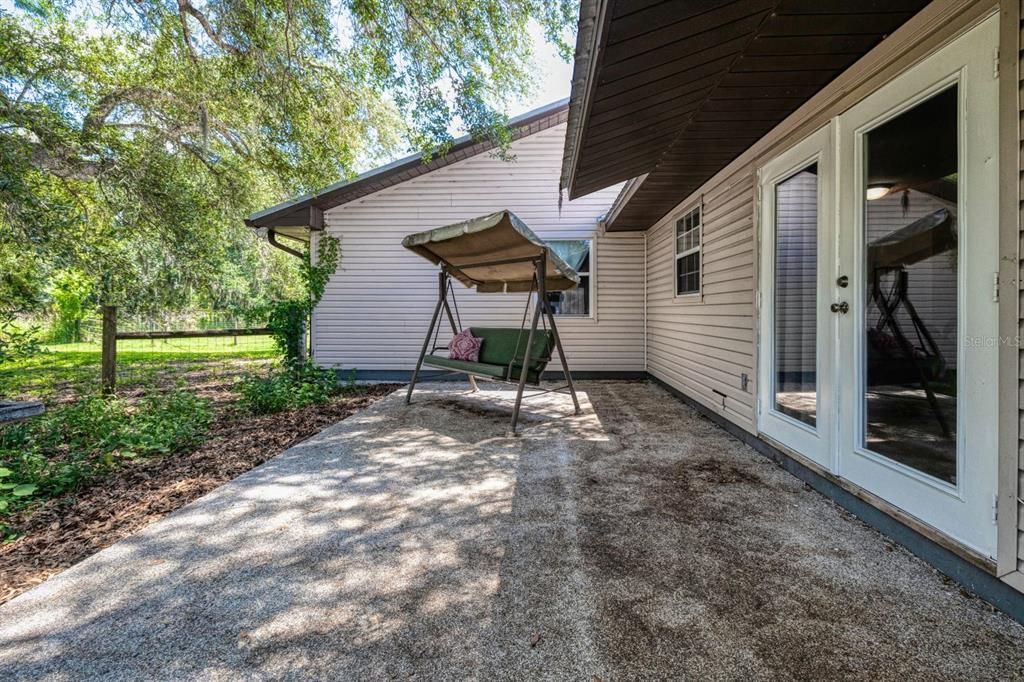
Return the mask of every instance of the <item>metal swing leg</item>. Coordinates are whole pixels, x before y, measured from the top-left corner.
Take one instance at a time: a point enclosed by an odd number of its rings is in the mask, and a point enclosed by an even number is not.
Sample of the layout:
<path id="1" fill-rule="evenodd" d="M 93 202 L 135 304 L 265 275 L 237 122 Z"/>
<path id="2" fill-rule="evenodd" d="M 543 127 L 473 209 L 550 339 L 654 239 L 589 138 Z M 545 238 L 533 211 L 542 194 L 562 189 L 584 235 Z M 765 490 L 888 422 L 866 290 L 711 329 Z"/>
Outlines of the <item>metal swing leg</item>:
<path id="1" fill-rule="evenodd" d="M 414 389 L 432 336 L 435 328 L 439 321 L 440 313 L 443 307 L 447 308 L 446 297 L 447 274 L 443 269 L 439 274 L 438 300 L 433 313 L 430 325 L 428 329 L 410 382 L 405 402 L 410 405 Z"/>
<path id="2" fill-rule="evenodd" d="M 570 372 L 561 343 L 560 338 L 550 306 L 545 296 L 543 299 L 544 311 L 551 328 L 555 344 L 563 371 L 574 405 L 574 414 L 579 415 L 581 410 Z"/>
<path id="3" fill-rule="evenodd" d="M 542 293 L 544 289 L 544 274 L 546 270 L 546 260 L 543 253 L 534 263 L 534 276 L 537 286 L 538 298 L 527 339 L 526 348 L 523 357 L 523 362 L 520 368 L 520 374 L 511 423 L 511 434 L 516 436 L 516 430 L 526 379 L 529 372 L 529 368 L 533 346 L 533 340 L 540 316 L 542 304 Z M 529 306 L 529 297 L 526 304 Z"/>
<path id="4" fill-rule="evenodd" d="M 520 367 L 520 374 L 512 417 L 511 424 L 511 431 L 512 435 L 516 435 L 517 423 L 527 376 L 529 371 L 530 355 L 535 331 L 539 320 L 540 310 L 540 305 L 538 304 L 535 309 L 530 329 L 528 334 L 526 347 L 523 363 Z"/>
<path id="5" fill-rule="evenodd" d="M 453 334 L 456 335 L 461 331 L 458 326 L 453 316 L 451 308 L 448 303 L 446 295 L 442 299 L 442 305 L 450 324 Z M 467 376 L 473 393 L 480 391 L 479 390 L 475 377 L 468 373 Z M 454 291 L 453 293 L 453 301 L 454 299 Z"/>

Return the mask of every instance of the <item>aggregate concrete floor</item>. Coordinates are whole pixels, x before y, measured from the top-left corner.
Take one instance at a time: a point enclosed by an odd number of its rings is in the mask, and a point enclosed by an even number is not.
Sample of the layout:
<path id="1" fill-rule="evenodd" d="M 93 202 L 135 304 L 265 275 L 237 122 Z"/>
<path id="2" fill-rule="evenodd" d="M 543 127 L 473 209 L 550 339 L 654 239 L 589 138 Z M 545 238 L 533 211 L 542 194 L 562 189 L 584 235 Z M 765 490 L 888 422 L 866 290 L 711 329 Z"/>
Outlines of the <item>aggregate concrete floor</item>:
<path id="1" fill-rule="evenodd" d="M 581 387 L 585 412 L 573 417 L 566 397 L 555 395 L 533 401 L 525 413 L 522 438 L 507 439 L 508 393 L 428 387 L 408 409 L 396 393 L 0 608 L 0 680 L 26 679 L 530 679 L 752 679 L 971 680 L 1024 678 L 1024 629 L 960 589 L 659 389 L 643 383 L 589 382 Z"/>

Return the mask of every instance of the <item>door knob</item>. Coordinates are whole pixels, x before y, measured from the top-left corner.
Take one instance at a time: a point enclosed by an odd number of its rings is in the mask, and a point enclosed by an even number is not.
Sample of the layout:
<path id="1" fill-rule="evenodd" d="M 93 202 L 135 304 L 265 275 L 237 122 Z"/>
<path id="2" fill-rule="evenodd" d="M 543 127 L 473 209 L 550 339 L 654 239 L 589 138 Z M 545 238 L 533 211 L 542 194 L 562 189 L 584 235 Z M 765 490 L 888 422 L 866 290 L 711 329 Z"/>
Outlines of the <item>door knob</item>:
<path id="1" fill-rule="evenodd" d="M 844 314 L 848 313 L 849 309 L 849 304 L 844 301 L 837 303 L 832 303 L 830 307 L 831 312 L 836 313 L 840 313 Z"/>

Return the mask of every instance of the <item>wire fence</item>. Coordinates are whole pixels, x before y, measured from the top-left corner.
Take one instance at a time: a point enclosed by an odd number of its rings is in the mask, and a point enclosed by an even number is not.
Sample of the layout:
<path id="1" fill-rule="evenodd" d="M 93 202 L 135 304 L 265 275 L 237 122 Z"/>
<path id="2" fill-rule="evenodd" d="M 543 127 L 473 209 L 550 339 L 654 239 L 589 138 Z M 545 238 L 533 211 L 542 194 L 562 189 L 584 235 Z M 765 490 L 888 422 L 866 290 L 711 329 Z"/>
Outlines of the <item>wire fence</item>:
<path id="1" fill-rule="evenodd" d="M 0 399 L 41 400 L 49 404 L 58 404 L 106 391 L 128 398 L 138 398 L 152 393 L 180 388 L 215 399 L 226 398 L 237 378 L 268 368 L 280 355 L 258 315 L 247 313 L 213 315 L 204 313 L 180 314 L 115 319 L 113 352 L 104 352 L 103 314 L 88 316 L 72 329 L 59 330 L 64 335 L 44 334 L 40 353 L 0 365 Z M 44 330 L 55 329 L 51 320 L 34 320 L 24 322 Z"/>

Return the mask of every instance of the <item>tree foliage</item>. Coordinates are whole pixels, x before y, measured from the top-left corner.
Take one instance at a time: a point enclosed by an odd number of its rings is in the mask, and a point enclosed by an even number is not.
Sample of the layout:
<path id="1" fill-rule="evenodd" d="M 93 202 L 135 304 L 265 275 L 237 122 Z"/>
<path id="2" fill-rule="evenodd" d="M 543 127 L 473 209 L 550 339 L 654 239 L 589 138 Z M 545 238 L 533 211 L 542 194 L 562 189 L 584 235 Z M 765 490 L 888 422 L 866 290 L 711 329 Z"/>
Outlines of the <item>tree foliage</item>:
<path id="1" fill-rule="evenodd" d="M 97 299 L 128 311 L 196 305 L 227 307 L 275 295 L 274 287 L 301 290 L 294 264 L 256 240 L 240 219 L 254 210 L 345 177 L 405 145 L 429 155 L 445 151 L 454 124 L 499 141 L 508 140 L 500 107 L 530 85 L 530 22 L 535 20 L 556 43 L 576 14 L 569 0 L 341 0 L 28 0 L 17 0 L 15 10 L 0 10 L 0 295 L 13 308 L 29 308 L 47 301 L 54 274 L 73 271 L 91 279 Z"/>

